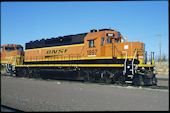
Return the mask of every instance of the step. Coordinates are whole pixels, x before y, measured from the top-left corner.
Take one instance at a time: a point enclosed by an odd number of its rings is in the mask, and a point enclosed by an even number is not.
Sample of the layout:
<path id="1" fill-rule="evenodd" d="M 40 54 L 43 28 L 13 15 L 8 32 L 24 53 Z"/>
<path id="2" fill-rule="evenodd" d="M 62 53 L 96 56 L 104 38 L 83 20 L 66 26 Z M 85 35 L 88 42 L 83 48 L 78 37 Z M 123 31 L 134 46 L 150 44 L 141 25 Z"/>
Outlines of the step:
<path id="1" fill-rule="evenodd" d="M 128 77 L 127 77 L 125 81 L 132 81 L 133 79 L 134 78 Z"/>
<path id="2" fill-rule="evenodd" d="M 129 71 L 133 71 L 131 68 Z"/>
<path id="3" fill-rule="evenodd" d="M 125 81 L 125 83 L 132 83 L 132 81 Z"/>
<path id="4" fill-rule="evenodd" d="M 133 78 L 134 75 L 128 75 L 128 77 Z"/>

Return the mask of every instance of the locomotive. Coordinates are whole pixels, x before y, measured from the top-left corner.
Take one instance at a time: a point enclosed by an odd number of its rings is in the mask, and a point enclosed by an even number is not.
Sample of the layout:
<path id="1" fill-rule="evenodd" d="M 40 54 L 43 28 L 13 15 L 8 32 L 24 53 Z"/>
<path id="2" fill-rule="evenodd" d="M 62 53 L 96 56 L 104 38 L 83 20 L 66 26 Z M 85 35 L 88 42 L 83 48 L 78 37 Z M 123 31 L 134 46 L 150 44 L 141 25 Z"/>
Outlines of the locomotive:
<path id="1" fill-rule="evenodd" d="M 57 37 L 53 37 L 48 39 L 44 39 L 39 40 L 31 41 L 25 44 L 25 51 L 23 51 L 22 45 L 8 44 L 1 47 L 1 66 L 4 71 L 10 75 L 17 76 L 31 77 L 38 78 L 40 77 L 45 79 L 48 78 L 61 78 L 68 79 L 81 80 L 95 82 L 113 83 L 124 84 L 130 84 L 138 86 L 148 86 L 157 85 L 154 60 L 154 52 L 151 52 L 150 62 L 148 65 L 147 55 L 147 51 L 145 51 L 145 44 L 140 42 L 127 42 L 126 38 L 123 37 L 120 32 L 110 29 L 101 29 L 97 30 L 93 29 L 88 33 L 84 33 Z"/>

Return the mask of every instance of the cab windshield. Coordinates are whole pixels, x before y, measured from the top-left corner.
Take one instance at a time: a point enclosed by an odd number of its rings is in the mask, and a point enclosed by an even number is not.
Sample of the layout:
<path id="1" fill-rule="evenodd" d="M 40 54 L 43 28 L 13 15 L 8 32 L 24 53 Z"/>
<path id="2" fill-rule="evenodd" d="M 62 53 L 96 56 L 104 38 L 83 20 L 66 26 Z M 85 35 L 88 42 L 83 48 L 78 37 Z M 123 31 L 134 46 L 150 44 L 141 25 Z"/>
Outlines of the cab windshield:
<path id="1" fill-rule="evenodd" d="M 19 47 L 16 47 L 16 50 L 23 51 L 23 49 Z"/>
<path id="2" fill-rule="evenodd" d="M 14 51 L 16 49 L 13 47 L 5 47 L 5 51 L 9 52 L 10 51 Z"/>

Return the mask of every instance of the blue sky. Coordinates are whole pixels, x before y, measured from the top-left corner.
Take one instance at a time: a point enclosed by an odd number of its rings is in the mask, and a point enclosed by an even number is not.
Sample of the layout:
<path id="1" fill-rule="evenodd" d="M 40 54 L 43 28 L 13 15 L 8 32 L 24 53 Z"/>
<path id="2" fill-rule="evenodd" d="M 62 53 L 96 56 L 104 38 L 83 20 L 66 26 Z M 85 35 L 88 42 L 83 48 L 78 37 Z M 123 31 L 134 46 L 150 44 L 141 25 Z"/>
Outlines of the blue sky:
<path id="1" fill-rule="evenodd" d="M 159 41 L 158 34 L 162 34 L 162 41 L 161 39 L 162 47 L 162 52 L 169 56 L 169 28 L 168 1 L 122 1 L 92 2 L 84 2 L 79 2 L 1 2 L 1 45 L 10 43 L 23 45 L 25 48 L 25 43 L 30 41 L 44 38 L 48 38 L 67 35 L 88 32 L 92 29 L 98 29 L 109 28 L 114 29 L 120 31 L 123 36 L 128 38 L 128 42 L 132 42 L 139 41 L 145 43 L 147 52 L 154 51 L 156 56 L 159 55 Z"/>

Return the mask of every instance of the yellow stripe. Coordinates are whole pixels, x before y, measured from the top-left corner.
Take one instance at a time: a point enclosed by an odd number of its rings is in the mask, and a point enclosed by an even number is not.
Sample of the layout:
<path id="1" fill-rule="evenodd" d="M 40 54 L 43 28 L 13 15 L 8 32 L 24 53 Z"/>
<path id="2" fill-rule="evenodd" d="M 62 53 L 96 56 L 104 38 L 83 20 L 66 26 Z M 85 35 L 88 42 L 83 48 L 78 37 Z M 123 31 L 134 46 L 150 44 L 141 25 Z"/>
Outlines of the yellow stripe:
<path id="1" fill-rule="evenodd" d="M 21 55 L 17 55 L 13 56 L 6 56 L 5 59 L 8 59 L 12 57 L 13 58 L 18 57 L 16 58 L 23 56 Z"/>
<path id="2" fill-rule="evenodd" d="M 117 59 L 125 59 L 127 57 L 117 57 Z M 128 58 L 133 59 L 134 57 L 133 56 L 128 56 L 127 59 L 130 59 Z M 137 57 L 135 57 L 135 59 L 137 59 Z"/>
<path id="3" fill-rule="evenodd" d="M 79 59 L 83 60 L 84 58 L 84 60 L 89 59 L 112 59 L 112 57 L 83 57 Z"/>
<path id="4" fill-rule="evenodd" d="M 7 63 L 9 61 L 1 61 L 0 63 Z"/>
<path id="5" fill-rule="evenodd" d="M 143 64 L 139 64 L 138 67 L 155 67 L 155 65 Z"/>
<path id="6" fill-rule="evenodd" d="M 16 67 L 124 67 L 124 65 L 122 64 L 39 64 L 41 65 L 37 64 L 38 65 L 33 64 L 35 65 L 16 65 Z M 138 67 L 154 67 L 154 65 L 148 65 L 144 64 L 146 65 L 142 64 L 143 65 L 139 64 Z"/>
<path id="7" fill-rule="evenodd" d="M 42 64 L 40 65 L 16 65 L 16 67 L 52 67 L 50 66 L 57 67 L 122 67 L 125 65 L 121 64 Z"/>
<path id="8" fill-rule="evenodd" d="M 70 47 L 79 46 L 83 46 L 85 44 L 75 44 L 73 45 L 69 45 L 63 46 L 59 46 L 47 47 L 42 48 L 30 49 L 25 50 L 25 51 L 29 51 L 42 49 L 50 49 L 57 48 Z"/>
<path id="9" fill-rule="evenodd" d="M 29 62 L 38 61 L 64 61 L 69 60 L 67 61 L 72 60 L 82 60 L 95 59 L 95 60 L 98 59 L 112 59 L 112 57 L 89 57 L 75 58 L 69 58 L 71 59 L 67 58 L 64 59 L 64 57 L 59 59 L 55 58 L 57 59 L 53 58 L 48 58 L 50 59 L 46 58 L 47 59 L 43 58 L 45 59 L 30 60 L 25 60 L 25 62 Z M 125 59 L 125 57 L 117 57 L 117 59 Z M 127 57 L 129 58 L 133 58 L 134 57 Z M 134 58 L 136 59 L 138 58 L 136 57 Z"/>

